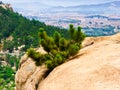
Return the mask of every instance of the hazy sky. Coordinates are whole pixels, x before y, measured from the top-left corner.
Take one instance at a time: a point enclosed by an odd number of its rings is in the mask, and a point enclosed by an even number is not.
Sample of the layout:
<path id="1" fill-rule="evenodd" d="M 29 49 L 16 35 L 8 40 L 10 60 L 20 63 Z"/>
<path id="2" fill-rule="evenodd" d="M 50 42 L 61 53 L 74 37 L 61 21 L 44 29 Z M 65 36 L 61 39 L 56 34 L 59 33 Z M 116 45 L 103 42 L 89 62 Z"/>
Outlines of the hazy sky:
<path id="1" fill-rule="evenodd" d="M 17 3 L 32 2 L 38 2 L 43 4 L 57 6 L 57 5 L 60 6 L 72 6 L 77 5 L 90 4 L 96 4 L 108 2 L 116 1 L 120 1 L 120 0 L 2 0 L 3 2 L 8 3 L 14 4 Z"/>

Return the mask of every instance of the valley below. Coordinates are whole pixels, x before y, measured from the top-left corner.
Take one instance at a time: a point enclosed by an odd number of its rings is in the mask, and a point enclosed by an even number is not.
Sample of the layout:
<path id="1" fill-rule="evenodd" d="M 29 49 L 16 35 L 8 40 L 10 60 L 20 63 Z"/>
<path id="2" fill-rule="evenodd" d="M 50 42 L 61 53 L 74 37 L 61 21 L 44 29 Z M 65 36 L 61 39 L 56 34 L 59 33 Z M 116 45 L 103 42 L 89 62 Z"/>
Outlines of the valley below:
<path id="1" fill-rule="evenodd" d="M 40 7 L 36 7 L 36 9 L 34 10 L 26 10 L 22 8 L 15 8 L 15 12 L 16 11 L 20 13 L 24 16 L 30 19 L 33 19 L 41 21 L 48 25 L 56 26 L 61 28 L 65 28 L 67 29 L 69 28 L 69 24 L 73 24 L 75 27 L 80 26 L 81 26 L 83 31 L 89 36 L 105 36 L 114 34 L 119 32 L 120 30 L 120 12 L 119 14 L 120 8 L 120 1 L 115 1 L 113 2 L 97 4 L 84 5 L 68 6 L 49 6 L 45 8 L 40 9 Z M 23 5 L 24 7 L 24 4 Z M 32 4 L 31 5 L 32 7 Z"/>
<path id="2" fill-rule="evenodd" d="M 25 16 L 30 19 L 34 18 L 35 19 L 46 23 L 46 25 L 50 25 L 68 29 L 69 24 L 73 24 L 75 27 L 80 26 L 82 27 L 83 32 L 84 32 L 89 36 L 105 36 L 112 35 L 116 33 L 120 32 L 120 15 L 114 15 L 116 14 L 112 15 L 103 14 L 101 15 L 97 14 L 96 16 L 96 14 L 90 15 L 83 15 L 76 13 L 72 12 L 68 13 L 63 12 L 59 13 L 61 12 L 56 13 L 58 12 L 54 13 L 54 15 L 51 13 L 41 13 L 36 15 L 38 16 L 31 15 Z"/>

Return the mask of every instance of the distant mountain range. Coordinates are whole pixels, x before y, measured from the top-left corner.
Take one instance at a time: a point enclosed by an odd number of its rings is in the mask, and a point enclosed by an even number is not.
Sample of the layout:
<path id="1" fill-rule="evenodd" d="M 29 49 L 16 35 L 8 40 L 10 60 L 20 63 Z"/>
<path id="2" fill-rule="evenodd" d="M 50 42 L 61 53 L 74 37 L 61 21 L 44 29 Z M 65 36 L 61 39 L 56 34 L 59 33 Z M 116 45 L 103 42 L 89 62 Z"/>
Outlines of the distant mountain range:
<path id="1" fill-rule="evenodd" d="M 27 15 L 29 12 L 29 15 L 33 15 L 34 14 L 43 12 L 46 13 L 57 13 L 61 12 L 66 13 L 70 13 L 68 12 L 72 13 L 87 14 L 87 15 L 90 14 L 120 14 L 120 1 L 115 1 L 113 2 L 105 3 L 101 4 L 97 4 L 85 5 L 71 6 L 67 7 L 59 6 L 57 7 L 51 6 L 44 4 L 43 4 L 39 2 L 37 3 L 38 2 L 33 2 L 19 3 L 12 6 L 14 6 L 14 10 L 18 12 L 20 12 L 24 15 Z"/>
<path id="2" fill-rule="evenodd" d="M 120 14 L 120 1 L 114 1 L 114 2 L 99 4 L 85 5 L 74 6 L 64 7 L 60 6 L 56 7 L 52 7 L 52 8 L 48 10 L 51 12 L 74 12 L 84 14 Z"/>
<path id="3" fill-rule="evenodd" d="M 45 11 L 43 10 L 53 7 L 49 5 L 48 5 L 38 2 L 25 2 L 23 3 L 17 3 L 13 4 L 13 7 L 15 11 L 19 12 L 23 12 L 27 14 L 28 12 L 32 12 L 30 13 L 35 12 Z"/>

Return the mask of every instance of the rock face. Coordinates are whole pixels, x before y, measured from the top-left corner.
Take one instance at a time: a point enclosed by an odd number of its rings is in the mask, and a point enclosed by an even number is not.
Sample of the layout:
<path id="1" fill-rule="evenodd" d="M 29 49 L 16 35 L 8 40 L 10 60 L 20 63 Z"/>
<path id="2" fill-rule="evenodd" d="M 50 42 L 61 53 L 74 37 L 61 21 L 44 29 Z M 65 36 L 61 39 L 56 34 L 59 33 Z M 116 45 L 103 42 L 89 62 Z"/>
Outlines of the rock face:
<path id="1" fill-rule="evenodd" d="M 21 59 L 20 63 L 19 68 L 15 76 L 16 88 L 16 90 L 37 90 L 37 88 L 39 84 L 44 78 L 45 74 L 47 71 L 48 69 L 44 66 L 46 65 L 44 65 L 37 67 L 34 62 L 30 57 L 29 59 L 27 55 L 24 55 Z M 42 50 L 44 49 L 37 49 L 38 51 L 41 50 L 42 54 L 43 53 L 47 53 L 43 51 Z"/>
<path id="2" fill-rule="evenodd" d="M 13 9 L 11 5 L 12 4 L 6 4 L 1 1 L 0 2 L 0 7 L 5 8 L 3 9 L 8 9 L 12 11 L 13 11 Z"/>
<path id="3" fill-rule="evenodd" d="M 42 76 L 45 71 L 47 71 L 47 70 L 44 66 L 38 67 L 35 66 L 33 61 L 29 58 L 25 58 L 20 60 L 25 63 L 21 63 L 21 66 L 16 75 L 16 90 L 120 90 L 120 34 L 116 34 L 116 35 L 104 37 L 90 38 L 86 38 L 86 39 L 83 43 L 83 49 L 81 49 L 77 56 L 74 57 L 69 61 L 57 67 L 45 78 L 41 81 L 40 76 Z M 35 88 L 35 86 L 37 83 L 37 88 Z"/>

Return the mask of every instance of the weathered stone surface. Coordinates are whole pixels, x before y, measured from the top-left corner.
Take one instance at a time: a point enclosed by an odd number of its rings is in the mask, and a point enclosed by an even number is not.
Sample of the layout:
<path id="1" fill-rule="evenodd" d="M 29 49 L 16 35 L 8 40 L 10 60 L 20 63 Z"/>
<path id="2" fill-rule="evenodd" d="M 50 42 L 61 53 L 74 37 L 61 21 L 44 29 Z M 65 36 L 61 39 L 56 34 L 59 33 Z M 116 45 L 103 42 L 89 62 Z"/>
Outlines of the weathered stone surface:
<path id="1" fill-rule="evenodd" d="M 34 62 L 31 58 L 27 58 L 27 55 L 24 55 L 21 60 L 20 66 L 17 72 L 15 77 L 16 85 L 16 90 L 36 90 L 37 87 L 39 83 L 43 78 L 44 75 L 47 70 L 48 69 L 44 66 L 46 65 L 44 65 L 37 67 Z"/>
<path id="2" fill-rule="evenodd" d="M 71 59 L 70 61 L 63 64 L 57 67 L 41 82 L 40 79 L 38 79 L 41 73 L 42 72 L 43 74 L 46 70 L 44 66 L 40 67 L 37 67 L 35 66 L 33 61 L 29 58 L 22 64 L 16 75 L 16 82 L 17 84 L 16 89 L 18 90 L 120 90 L 120 34 L 116 34 L 116 35 L 106 37 L 88 38 L 83 42 L 83 44 L 84 48 L 80 50 L 80 51 L 77 56 Z M 39 88 L 35 89 L 35 87 L 34 87 L 37 82 Z M 34 74 L 36 73 L 40 73 L 39 75 Z M 32 79 L 34 82 L 35 83 L 31 82 Z"/>

